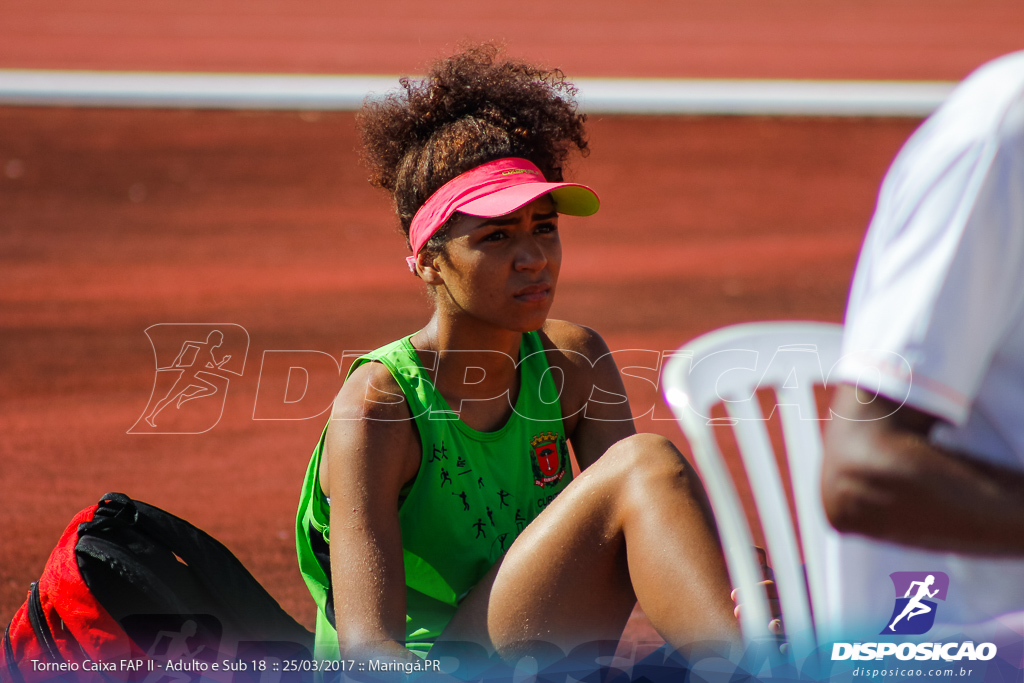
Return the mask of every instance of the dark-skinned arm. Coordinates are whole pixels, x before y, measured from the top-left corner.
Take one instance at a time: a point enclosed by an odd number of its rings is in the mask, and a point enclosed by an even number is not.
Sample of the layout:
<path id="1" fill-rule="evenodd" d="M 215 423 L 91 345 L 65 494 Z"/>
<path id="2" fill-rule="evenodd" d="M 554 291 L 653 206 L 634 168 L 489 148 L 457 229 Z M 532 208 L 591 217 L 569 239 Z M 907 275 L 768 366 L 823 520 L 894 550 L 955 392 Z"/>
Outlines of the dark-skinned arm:
<path id="1" fill-rule="evenodd" d="M 901 407 L 887 398 L 859 392 L 854 386 L 841 384 L 833 401 L 835 415 L 826 432 L 822 487 L 825 511 L 835 529 L 928 549 L 992 555 L 1024 555 L 1024 474 L 976 460 L 936 446 L 928 442 L 928 433 L 938 418 L 905 405 Z"/>
<path id="2" fill-rule="evenodd" d="M 592 464 L 616 442 L 637 433 L 621 375 L 607 345 L 597 332 L 585 327 L 566 322 L 549 320 L 544 329 L 553 344 L 565 354 L 561 364 L 565 372 L 566 385 L 563 389 L 563 412 L 574 412 L 574 416 L 566 420 L 569 440 L 580 468 L 584 469 Z"/>
<path id="3" fill-rule="evenodd" d="M 419 658 L 405 647 L 406 613 L 404 566 L 398 508 L 399 493 L 404 483 L 416 475 L 419 445 L 407 404 L 397 401 L 402 393 L 387 370 L 379 364 L 366 364 L 353 373 L 336 399 L 326 442 L 327 471 L 320 471 L 326 494 L 331 496 L 330 531 L 331 572 L 340 651 L 345 658 L 364 660 L 370 658 L 415 661 Z"/>

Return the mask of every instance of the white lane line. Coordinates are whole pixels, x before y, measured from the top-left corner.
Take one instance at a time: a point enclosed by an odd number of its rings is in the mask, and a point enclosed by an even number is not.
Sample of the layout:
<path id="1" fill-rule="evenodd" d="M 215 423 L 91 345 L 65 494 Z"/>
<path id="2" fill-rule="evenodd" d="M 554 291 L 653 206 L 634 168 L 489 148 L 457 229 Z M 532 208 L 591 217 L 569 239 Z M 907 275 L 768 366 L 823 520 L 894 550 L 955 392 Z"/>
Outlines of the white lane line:
<path id="1" fill-rule="evenodd" d="M 925 117 L 935 110 L 954 88 L 956 83 L 936 82 L 752 80 L 579 79 L 580 101 L 582 108 L 597 113 L 773 115 L 887 116 Z"/>
<path id="2" fill-rule="evenodd" d="M 283 75 L 59 71 L 0 69 L 0 105 L 307 110 L 355 110 L 367 96 L 392 90 L 398 83 L 396 76 L 372 75 Z M 581 109 L 589 113 L 643 114 L 806 115 L 813 116 L 927 116 L 944 100 L 956 83 L 941 82 L 663 79 L 625 79 L 581 78 L 574 81 L 578 87 Z"/>

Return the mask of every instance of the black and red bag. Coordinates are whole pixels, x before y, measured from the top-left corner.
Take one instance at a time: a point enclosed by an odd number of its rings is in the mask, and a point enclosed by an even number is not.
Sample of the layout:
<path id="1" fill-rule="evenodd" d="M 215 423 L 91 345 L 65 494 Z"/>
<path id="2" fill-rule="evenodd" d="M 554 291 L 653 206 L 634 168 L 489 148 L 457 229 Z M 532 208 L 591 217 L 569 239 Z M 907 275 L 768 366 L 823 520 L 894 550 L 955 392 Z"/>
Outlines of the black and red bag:
<path id="1" fill-rule="evenodd" d="M 199 668 L 227 658 L 276 656 L 281 659 L 309 658 L 313 635 L 289 616 L 223 544 L 175 515 L 117 493 L 111 493 L 74 517 L 50 556 L 38 581 L 32 584 L 27 599 L 4 632 L 0 663 L 0 679 L 20 683 L 59 680 L 141 681 L 172 658 Z M 204 673 L 207 678 L 223 678 Z"/>

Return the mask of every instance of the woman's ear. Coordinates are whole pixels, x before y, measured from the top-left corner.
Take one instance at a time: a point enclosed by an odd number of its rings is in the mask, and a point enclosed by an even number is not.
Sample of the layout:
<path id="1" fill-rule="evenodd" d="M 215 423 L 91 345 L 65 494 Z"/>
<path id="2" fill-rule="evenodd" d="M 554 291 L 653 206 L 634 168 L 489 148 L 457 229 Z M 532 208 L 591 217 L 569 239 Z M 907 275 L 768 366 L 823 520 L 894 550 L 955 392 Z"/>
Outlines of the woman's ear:
<path id="1" fill-rule="evenodd" d="M 416 257 L 416 274 L 429 285 L 440 285 L 444 284 L 444 280 L 439 268 L 439 257 L 435 254 L 425 251 L 421 251 Z"/>

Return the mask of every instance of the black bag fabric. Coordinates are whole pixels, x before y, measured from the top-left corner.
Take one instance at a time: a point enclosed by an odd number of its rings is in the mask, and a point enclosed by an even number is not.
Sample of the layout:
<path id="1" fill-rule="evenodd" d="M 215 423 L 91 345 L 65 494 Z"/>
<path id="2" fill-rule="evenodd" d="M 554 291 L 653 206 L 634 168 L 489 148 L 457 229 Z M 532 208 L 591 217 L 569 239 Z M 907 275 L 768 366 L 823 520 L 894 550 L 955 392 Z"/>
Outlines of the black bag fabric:
<path id="1" fill-rule="evenodd" d="M 0 659 L 0 678 L 20 683 L 53 680 L 53 675 L 37 665 L 37 661 L 57 665 L 134 658 L 146 667 L 134 673 L 86 675 L 84 679 L 105 681 L 142 680 L 160 662 L 185 659 L 210 662 L 232 658 L 293 660 L 310 658 L 314 635 L 289 616 L 223 544 L 191 524 L 162 510 L 119 493 L 109 493 L 74 517 L 49 559 L 38 582 L 33 583 L 28 598 L 5 631 Z"/>
<path id="2" fill-rule="evenodd" d="M 234 640 L 274 640 L 292 642 L 312 648 L 313 635 L 290 617 L 229 550 L 210 535 L 172 514 L 119 493 L 109 493 L 103 497 L 92 521 L 80 524 L 76 552 L 78 565 L 85 583 L 112 617 L 123 624 L 126 617 L 148 614 L 208 614 L 217 618 L 225 635 Z"/>

